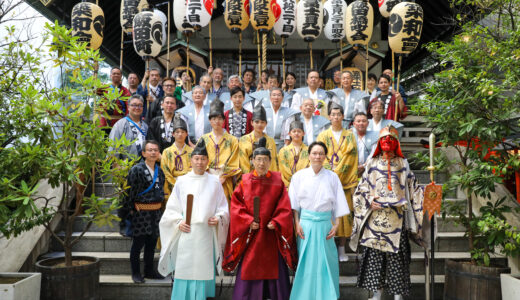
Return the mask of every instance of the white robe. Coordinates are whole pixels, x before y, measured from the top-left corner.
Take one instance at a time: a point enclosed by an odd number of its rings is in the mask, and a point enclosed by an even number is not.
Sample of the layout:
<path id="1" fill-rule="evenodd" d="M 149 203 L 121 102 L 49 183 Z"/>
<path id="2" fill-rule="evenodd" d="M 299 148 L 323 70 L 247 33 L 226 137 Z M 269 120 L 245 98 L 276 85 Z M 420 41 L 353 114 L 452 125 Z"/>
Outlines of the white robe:
<path id="1" fill-rule="evenodd" d="M 229 223 L 229 216 L 228 203 L 218 177 L 209 174 L 197 175 L 192 171 L 185 175 L 178 177 L 167 204 L 159 225 L 162 246 L 158 269 L 161 274 L 165 276 L 175 270 L 175 278 L 186 280 L 213 280 L 215 273 L 215 266 L 220 274 L 221 264 Z M 180 221 L 185 220 L 187 197 L 188 193 L 194 195 L 191 223 L 191 233 L 185 233 L 179 230 Z M 219 217 L 219 223 L 216 228 L 208 225 L 208 219 L 214 216 Z"/>
<path id="2" fill-rule="evenodd" d="M 322 167 L 318 174 L 315 173 L 311 166 L 297 172 L 292 176 L 289 188 L 289 195 L 292 209 L 299 211 L 303 209 L 316 212 L 323 212 L 332 211 L 334 218 L 338 218 L 350 213 L 344 193 L 342 184 L 337 174 Z"/>

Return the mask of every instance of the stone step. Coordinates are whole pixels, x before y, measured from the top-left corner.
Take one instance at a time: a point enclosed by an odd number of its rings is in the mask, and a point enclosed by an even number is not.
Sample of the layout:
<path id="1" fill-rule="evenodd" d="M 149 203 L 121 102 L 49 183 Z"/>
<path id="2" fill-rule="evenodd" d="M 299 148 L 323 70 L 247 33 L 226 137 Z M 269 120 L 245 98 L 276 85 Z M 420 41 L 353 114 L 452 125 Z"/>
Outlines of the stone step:
<path id="1" fill-rule="evenodd" d="M 109 182 L 105 182 L 101 183 L 99 182 L 95 184 L 95 192 L 97 196 L 105 196 L 114 195 L 116 191 L 115 187 L 116 188 L 114 183 Z"/>
<path id="2" fill-rule="evenodd" d="M 131 244 L 131 238 L 121 236 L 118 232 L 86 232 L 80 241 L 73 247 L 73 251 L 90 252 L 125 252 L 130 250 Z M 436 242 L 436 251 L 443 252 L 461 252 L 468 251 L 468 242 L 463 232 L 439 232 L 437 241 Z M 55 239 L 52 239 L 50 251 L 62 251 L 61 246 Z M 411 243 L 412 251 L 422 251 L 421 248 L 413 243 Z M 75 232 L 72 236 L 78 236 L 80 232 Z M 63 236 L 63 232 L 57 235 Z"/>
<path id="3" fill-rule="evenodd" d="M 431 182 L 430 177 L 430 172 L 426 170 L 412 170 L 415 175 L 419 183 L 424 184 L 428 184 Z M 445 172 L 435 172 L 434 177 L 435 181 L 437 184 L 441 184 L 448 180 L 448 174 Z"/>
<path id="4" fill-rule="evenodd" d="M 114 300 L 118 299 L 135 300 L 147 299 L 162 300 L 167 300 L 171 299 L 171 293 L 172 283 L 169 278 L 162 280 L 148 280 L 142 284 L 137 284 L 133 283 L 129 275 L 100 275 L 100 283 L 101 295 L 103 300 Z M 351 300 L 366 300 L 370 294 L 366 290 L 356 287 L 357 278 L 354 276 L 342 276 L 340 279 L 340 299 Z M 232 294 L 235 278 L 230 276 L 224 276 L 222 282 L 217 282 L 216 292 L 218 300 L 227 300 L 232 298 Z M 404 299 L 425 299 L 425 275 L 411 275 L 412 288 L 409 296 Z M 444 275 L 435 275 L 435 299 L 431 300 L 441 300 L 444 286 Z M 383 300 L 394 300 L 393 296 L 384 294 Z"/>
<path id="5" fill-rule="evenodd" d="M 100 227 L 99 227 L 94 223 L 91 225 L 88 231 L 91 232 L 119 232 L 119 222 L 115 221 L 108 225 L 104 225 Z M 76 218 L 74 222 L 73 229 L 74 232 L 81 232 L 87 225 L 88 220 L 88 216 L 84 215 L 76 217 Z"/>
<path id="6" fill-rule="evenodd" d="M 87 256 L 98 257 L 100 260 L 100 274 L 105 275 L 109 274 L 116 275 L 120 275 L 131 274 L 128 252 L 72 252 L 76 256 Z M 436 252 L 435 257 L 434 266 L 436 275 L 444 275 L 444 263 L 445 259 L 470 259 L 470 254 L 466 252 Z M 340 275 L 345 276 L 356 276 L 358 267 L 361 256 L 356 254 L 349 254 L 349 261 L 340 263 Z M 422 275 L 425 273 L 424 258 L 424 252 L 412 252 L 411 259 L 410 271 L 412 275 Z M 507 265 L 507 259 L 501 256 L 497 256 L 491 259 L 495 264 Z M 63 252 L 54 252 L 44 255 L 45 258 L 63 257 Z M 157 264 L 159 257 L 159 253 L 155 253 L 155 261 Z M 140 267 L 143 268 L 143 262 Z"/>

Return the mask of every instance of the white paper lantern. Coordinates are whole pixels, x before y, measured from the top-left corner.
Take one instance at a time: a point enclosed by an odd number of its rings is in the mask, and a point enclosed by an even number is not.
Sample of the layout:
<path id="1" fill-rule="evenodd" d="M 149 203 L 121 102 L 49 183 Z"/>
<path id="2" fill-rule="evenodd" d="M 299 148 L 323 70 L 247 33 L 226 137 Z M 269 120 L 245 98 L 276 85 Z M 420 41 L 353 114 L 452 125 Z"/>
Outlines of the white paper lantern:
<path id="1" fill-rule="evenodd" d="M 163 47 L 167 42 L 167 31 L 168 21 L 167 17 L 162 11 L 158 9 L 154 9 L 153 13 L 157 15 L 160 18 L 163 25 L 162 45 Z"/>
<path id="2" fill-rule="evenodd" d="M 103 39 L 103 32 L 105 24 L 105 20 L 103 11 L 100 7 L 93 3 L 85 2 L 79 2 L 72 8 L 71 20 L 72 36 L 79 37 L 78 41 L 87 43 L 89 48 L 96 50 L 101 46 Z"/>
<path id="3" fill-rule="evenodd" d="M 147 8 L 149 6 L 147 0 L 122 0 L 120 8 L 120 22 L 124 32 L 127 33 L 132 33 L 133 20 L 136 14 L 140 12 L 143 8 Z"/>
<path id="4" fill-rule="evenodd" d="M 311 42 L 315 40 L 320 34 L 323 27 L 323 3 L 319 0 L 299 0 L 297 7 L 297 30 L 299 35 L 307 42 Z"/>
<path id="5" fill-rule="evenodd" d="M 350 4 L 347 9 L 346 18 L 346 36 L 349 43 L 353 45 L 368 45 L 372 36 L 373 31 L 374 17 L 374 11 L 371 4 L 365 0 L 357 0 Z"/>
<path id="6" fill-rule="evenodd" d="M 401 2 L 403 1 L 401 0 L 379 0 L 378 3 L 380 12 L 383 17 L 388 18 L 390 15 L 391 11 L 395 6 Z"/>
<path id="7" fill-rule="evenodd" d="M 246 29 L 249 23 L 249 0 L 226 0 L 225 5 L 224 17 L 226 25 L 232 32 L 237 34 L 241 32 Z"/>
<path id="8" fill-rule="evenodd" d="M 324 28 L 323 30 L 326 37 L 328 39 L 335 43 L 338 42 L 345 37 L 345 20 L 347 5 L 343 0 L 327 0 L 323 6 L 323 24 Z"/>
<path id="9" fill-rule="evenodd" d="M 173 9 L 173 17 L 175 26 L 177 29 L 179 31 L 186 35 L 189 35 L 194 32 L 194 28 L 193 27 L 188 21 L 186 17 L 186 0 L 174 0 Z"/>
<path id="10" fill-rule="evenodd" d="M 150 11 L 143 11 L 136 15 L 133 22 L 134 34 L 133 40 L 135 49 L 138 54 L 143 57 L 155 57 L 160 53 L 163 43 L 163 31 L 164 25 L 158 15 Z"/>
<path id="11" fill-rule="evenodd" d="M 207 26 L 210 22 L 213 10 L 213 0 L 187 0 L 186 5 L 186 17 L 188 21 L 195 29 L 195 30 L 199 30 L 203 27 Z"/>
<path id="12" fill-rule="evenodd" d="M 402 54 L 407 54 L 415 50 L 420 40 L 423 24 L 423 9 L 418 3 L 402 2 L 394 7 L 392 10 L 389 21 L 389 30 L 388 34 L 389 46 L 395 53 Z"/>
<path id="13" fill-rule="evenodd" d="M 281 2 L 281 13 L 278 19 L 275 23 L 274 28 L 275 33 L 281 37 L 286 38 L 293 34 L 296 29 L 296 17 L 297 5 L 296 0 L 277 0 Z"/>

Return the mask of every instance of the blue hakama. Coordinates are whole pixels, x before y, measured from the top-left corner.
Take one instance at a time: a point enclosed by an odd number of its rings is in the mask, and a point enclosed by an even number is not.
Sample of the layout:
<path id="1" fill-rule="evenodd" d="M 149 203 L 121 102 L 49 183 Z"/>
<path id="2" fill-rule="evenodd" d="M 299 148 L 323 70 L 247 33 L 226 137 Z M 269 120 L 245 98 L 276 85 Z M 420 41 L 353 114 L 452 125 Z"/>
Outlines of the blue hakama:
<path id="1" fill-rule="evenodd" d="M 171 300 L 177 300 L 181 299 L 186 300 L 204 300 L 208 297 L 215 297 L 215 285 L 216 287 L 215 279 L 211 280 L 191 280 L 175 279 L 174 281 L 172 293 Z"/>
<path id="2" fill-rule="evenodd" d="M 339 286 L 339 269 L 338 256 L 335 243 L 333 238 L 326 240 L 326 237 L 332 226 L 331 222 L 332 216 L 331 211 L 325 212 L 317 212 L 301 209 L 300 224 L 304 232 L 304 239 L 297 238 L 297 243 L 299 255 L 299 261 L 295 276 L 290 299 L 299 300 L 309 299 L 310 300 L 321 299 L 325 300 L 330 299 L 337 299 L 340 297 Z"/>

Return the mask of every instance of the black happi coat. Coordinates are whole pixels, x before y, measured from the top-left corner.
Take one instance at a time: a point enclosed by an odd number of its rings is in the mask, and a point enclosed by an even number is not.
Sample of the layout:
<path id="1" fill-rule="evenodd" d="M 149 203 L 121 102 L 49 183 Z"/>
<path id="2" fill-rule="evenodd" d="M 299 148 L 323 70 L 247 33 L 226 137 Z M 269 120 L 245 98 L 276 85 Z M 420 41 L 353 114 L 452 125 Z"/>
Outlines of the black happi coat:
<path id="1" fill-rule="evenodd" d="M 124 211 L 131 214 L 130 220 L 131 219 L 133 234 L 134 237 L 148 235 L 159 236 L 159 222 L 162 215 L 162 210 L 148 211 L 137 211 L 135 208 L 134 203 L 138 202 L 145 203 L 162 203 L 164 198 L 164 193 L 163 189 L 165 180 L 165 177 L 163 172 L 158 164 L 155 165 L 158 167 L 158 176 L 153 188 L 146 193 L 141 195 L 138 194 L 147 189 L 152 183 L 154 174 L 150 173 L 144 161 L 142 161 L 132 167 L 127 178 L 129 188 L 123 204 Z"/>
<path id="2" fill-rule="evenodd" d="M 151 102 L 146 114 L 145 123 L 150 124 L 154 118 L 159 117 L 163 115 L 163 111 L 161 106 L 164 98 L 163 96 L 155 101 Z M 177 106 L 176 110 L 177 110 L 185 106 L 185 104 L 181 101 L 177 99 L 176 100 L 176 106 Z"/>
<path id="3" fill-rule="evenodd" d="M 173 134 L 173 130 L 169 132 L 169 136 L 166 136 L 166 124 L 164 120 L 162 115 L 154 118 L 149 124 L 147 135 L 147 140 L 154 140 L 158 142 L 161 154 L 166 148 L 171 146 L 174 142 Z M 173 117 L 172 122 L 169 126 L 173 126 Z"/>

